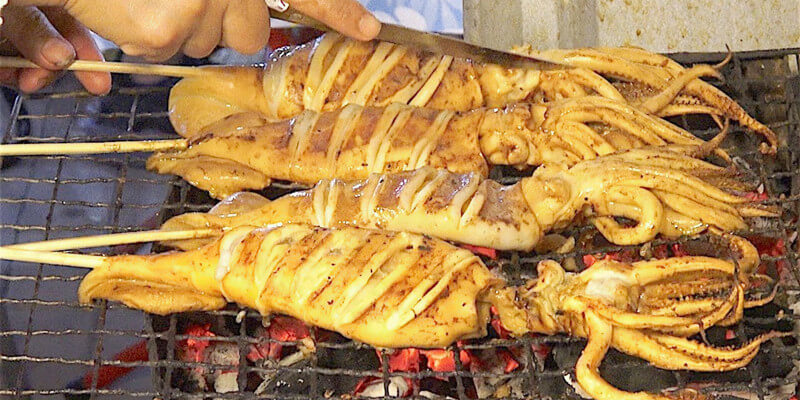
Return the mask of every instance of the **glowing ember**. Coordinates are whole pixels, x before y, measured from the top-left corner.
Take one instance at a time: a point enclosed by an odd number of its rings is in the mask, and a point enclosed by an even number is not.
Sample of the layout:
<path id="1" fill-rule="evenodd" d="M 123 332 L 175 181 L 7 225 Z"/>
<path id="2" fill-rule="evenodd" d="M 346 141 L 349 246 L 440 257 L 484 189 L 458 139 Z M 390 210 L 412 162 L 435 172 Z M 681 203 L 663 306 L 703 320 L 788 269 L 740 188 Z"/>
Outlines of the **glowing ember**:
<path id="1" fill-rule="evenodd" d="M 453 351 L 444 349 L 434 349 L 432 350 L 422 350 L 421 354 L 426 357 L 428 369 L 438 372 L 451 372 L 455 371 L 455 359 Z M 459 357 L 462 365 L 466 368 L 477 358 L 468 350 L 460 350 Z M 460 341 L 458 345 L 462 345 Z"/>
<path id="2" fill-rule="evenodd" d="M 516 360 L 510 351 L 505 350 L 501 349 L 498 349 L 498 354 L 505 363 L 504 372 L 509 373 L 517 369 L 520 365 Z"/>
<path id="3" fill-rule="evenodd" d="M 759 255 L 764 255 L 772 257 L 784 257 L 786 254 L 786 247 L 784 239 L 768 237 L 758 235 L 746 237 L 756 248 L 758 251 Z M 783 271 L 783 270 L 788 268 L 788 261 L 785 259 L 775 260 L 775 267 L 779 277 Z M 759 273 L 765 273 L 769 267 L 769 262 L 765 261 L 759 265 L 758 270 Z"/>
<path id="4" fill-rule="evenodd" d="M 764 201 L 768 199 L 768 196 L 766 192 L 760 192 L 762 193 L 754 192 L 748 192 L 744 194 L 744 197 L 752 201 Z"/>
<path id="5" fill-rule="evenodd" d="M 492 317 L 490 323 L 493 328 L 497 334 L 501 339 L 506 339 L 510 338 L 510 333 L 502 324 L 501 320 L 499 319 L 499 315 L 498 311 L 495 306 L 491 306 L 490 310 Z"/>
<path id="6" fill-rule="evenodd" d="M 497 259 L 497 251 L 496 249 L 477 246 L 466 244 L 462 244 L 461 247 L 471 251 L 477 255 L 482 255 L 490 258 L 491 259 Z"/>
<path id="7" fill-rule="evenodd" d="M 511 337 L 509 331 L 503 327 L 502 323 L 498 317 L 498 311 L 493 305 L 490 309 L 492 317 L 490 324 L 501 339 L 507 339 Z M 547 357 L 550 351 L 550 347 L 545 344 L 533 343 L 531 347 L 534 353 L 541 359 Z M 509 368 L 512 363 L 517 363 L 512 370 L 520 365 L 512 358 L 510 361 L 506 359 L 506 368 Z M 538 335 L 532 334 L 533 337 Z M 499 352 L 503 350 L 498 350 Z"/>
<path id="8" fill-rule="evenodd" d="M 265 330 L 261 332 L 262 336 L 266 336 L 269 340 L 251 346 L 248 354 L 247 359 L 251 361 L 267 358 L 274 360 L 279 360 L 282 356 L 283 344 L 277 342 L 295 342 L 310 336 L 308 328 L 303 322 L 295 318 L 284 316 L 276 316 L 271 319 L 269 327 Z"/>
<path id="9" fill-rule="evenodd" d="M 672 252 L 674 257 L 682 257 L 687 256 L 690 254 L 689 253 L 685 251 L 681 243 L 675 243 L 671 245 Z"/>
<path id="10" fill-rule="evenodd" d="M 205 358 L 204 353 L 207 347 L 211 345 L 212 340 L 206 339 L 198 339 L 204 337 L 213 337 L 217 336 L 210 330 L 211 325 L 209 322 L 204 324 L 190 324 L 184 332 L 187 336 L 199 337 L 197 338 L 188 338 L 181 341 L 182 357 L 185 361 L 203 362 Z"/>
<path id="11" fill-rule="evenodd" d="M 638 256 L 634 250 L 630 249 L 615 252 L 590 254 L 584 255 L 582 259 L 584 264 L 587 268 L 592 266 L 597 262 L 603 260 L 612 260 L 624 262 L 631 262 L 637 259 Z"/>
<path id="12" fill-rule="evenodd" d="M 398 371 L 405 372 L 420 372 L 420 350 L 415 348 L 407 348 L 394 351 L 394 352 L 388 355 L 389 372 L 394 372 Z M 379 360 L 381 356 L 380 351 L 376 350 Z"/>

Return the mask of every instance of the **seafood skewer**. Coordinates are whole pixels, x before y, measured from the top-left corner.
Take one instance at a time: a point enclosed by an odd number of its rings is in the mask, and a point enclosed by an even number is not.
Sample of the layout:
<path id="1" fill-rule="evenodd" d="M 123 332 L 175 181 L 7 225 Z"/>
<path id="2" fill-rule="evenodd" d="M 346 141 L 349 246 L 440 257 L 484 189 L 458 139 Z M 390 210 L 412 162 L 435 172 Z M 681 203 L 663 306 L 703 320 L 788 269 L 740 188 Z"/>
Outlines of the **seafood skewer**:
<path id="1" fill-rule="evenodd" d="M 320 113 L 307 111 L 288 121 L 268 123 L 257 113 L 237 114 L 211 125 L 198 135 L 187 140 L 66 144 L 36 144 L 0 145 L 0 155 L 22 155 L 62 153 L 126 151 L 160 151 L 149 160 L 148 167 L 163 173 L 176 173 L 217 197 L 223 197 L 240 190 L 265 188 L 271 179 L 283 179 L 308 184 L 328 178 L 362 179 L 375 172 L 394 172 L 419 168 L 426 165 L 458 172 L 477 171 L 486 176 L 490 165 L 510 165 L 520 168 L 554 163 L 570 165 L 620 150 L 644 146 L 661 146 L 666 144 L 703 145 L 703 141 L 684 130 L 657 118 L 649 116 L 622 103 L 598 97 L 585 97 L 546 104 L 522 104 L 499 109 L 480 109 L 461 113 L 406 106 L 396 104 L 381 108 L 350 105 L 335 111 Z M 724 132 L 704 146 L 713 149 L 724 136 Z M 715 150 L 723 158 L 728 157 L 722 150 Z"/>
<path id="2" fill-rule="evenodd" d="M 763 153 L 775 153 L 778 143 L 773 131 L 753 118 L 723 92 L 697 78 L 704 77 L 720 77 L 715 67 L 704 65 L 686 69 L 667 57 L 634 48 L 599 48 L 534 51 L 527 47 L 518 47 L 517 51 L 554 60 L 565 67 L 544 71 L 509 69 L 493 65 L 474 64 L 469 61 L 419 52 L 389 43 L 352 41 L 335 34 L 328 34 L 315 41 L 299 47 L 278 49 L 268 67 L 207 67 L 201 68 L 161 65 L 76 61 L 67 69 L 75 70 L 176 76 L 186 78 L 173 88 L 170 98 L 170 118 L 176 130 L 185 137 L 192 136 L 208 125 L 230 115 L 247 111 L 263 112 L 270 120 L 280 120 L 296 116 L 303 110 L 323 111 L 336 109 L 349 104 L 385 106 L 393 102 L 459 111 L 485 106 L 495 107 L 522 102 L 538 102 L 594 95 L 629 103 L 647 113 L 662 117 L 697 113 L 729 118 L 764 136 Z M 0 66 L 28 68 L 36 66 L 23 59 L 0 57 Z M 606 77 L 618 80 L 612 84 Z"/>
<path id="3" fill-rule="evenodd" d="M 680 144 L 697 145 L 703 142 L 680 128 L 638 112 L 622 104 L 596 97 L 567 100 L 549 105 L 517 105 L 502 110 L 484 109 L 458 113 L 394 105 L 384 108 L 349 106 L 337 111 L 322 113 L 305 112 L 296 118 L 278 123 L 268 123 L 254 114 L 241 114 L 212 125 L 192 139 L 186 150 L 157 153 L 148 160 L 148 168 L 161 173 L 177 174 L 215 197 L 220 198 L 245 189 L 262 189 L 274 178 L 308 184 L 323 179 L 364 179 L 371 173 L 398 172 L 428 166 L 447 169 L 453 172 L 477 172 L 486 177 L 490 165 L 511 165 L 519 168 L 556 163 L 570 165 L 620 150 L 648 145 Z"/>
<path id="4" fill-rule="evenodd" d="M 578 49 L 535 53 L 548 59 L 573 66 L 544 71 L 513 69 L 492 65 L 484 65 L 461 59 L 421 52 L 385 42 L 358 42 L 333 34 L 327 34 L 314 41 L 301 46 L 278 49 L 265 68 L 240 67 L 216 68 L 205 77 L 190 77 L 178 82 L 171 91 L 169 103 L 170 119 L 177 132 L 184 137 L 191 137 L 208 125 L 236 113 L 256 110 L 272 121 L 292 118 L 305 110 L 331 111 L 349 104 L 380 106 L 398 103 L 452 111 L 462 111 L 483 107 L 497 107 L 524 102 L 541 102 L 594 95 L 633 105 L 654 116 L 668 116 L 695 113 L 704 113 L 734 120 L 765 137 L 764 151 L 775 152 L 778 140 L 771 130 L 748 115 L 738 104 L 699 77 L 720 77 L 714 66 L 702 65 L 686 69 L 665 57 L 639 50 L 627 49 Z M 586 62 L 582 55 L 590 52 L 601 54 Z M 613 84 L 601 74 L 629 83 Z"/>
<path id="5" fill-rule="evenodd" d="M 515 337 L 531 332 L 546 334 L 564 333 L 589 339 L 577 365 L 578 384 L 596 399 L 665 398 L 654 394 L 621 392 L 603 380 L 596 369 L 609 347 L 643 358 L 660 368 L 726 372 L 746 365 L 756 355 L 762 343 L 781 334 L 772 332 L 757 337 L 740 348 L 716 348 L 688 339 L 708 326 L 738 321 L 745 306 L 768 303 L 771 297 L 747 304 L 734 263 L 715 258 L 691 256 L 626 264 L 604 259 L 580 274 L 566 273 L 555 261 L 540 262 L 538 278 L 520 287 L 509 287 L 473 254 L 437 239 L 409 233 L 392 233 L 354 228 L 329 229 L 290 224 L 272 228 L 239 227 L 207 246 L 191 251 L 146 256 L 136 255 L 107 257 L 72 255 L 62 263 L 77 264 L 82 256 L 93 269 L 79 287 L 79 299 L 83 304 L 99 298 L 120 301 L 129 306 L 158 314 L 223 308 L 229 300 L 257 310 L 263 315 L 282 313 L 378 347 L 442 347 L 463 339 L 485 336 L 490 306 L 497 308 L 501 322 Z M 14 258 L 7 250 L 0 247 L 0 258 Z"/>
<path id="6" fill-rule="evenodd" d="M 415 232 L 468 244 L 504 250 L 532 250 L 545 233 L 568 227 L 583 210 L 607 239 L 616 244 L 642 244 L 660 234 L 669 237 L 697 234 L 709 228 L 717 232 L 730 232 L 746 228 L 745 217 L 776 216 L 775 210 L 753 204 L 746 198 L 720 189 L 746 190 L 748 186 L 735 180 L 730 171 L 666 148 L 642 148 L 581 162 L 570 168 L 543 166 L 516 184 L 505 186 L 474 173 L 457 174 L 430 168 L 392 174 L 374 174 L 365 180 L 322 180 L 309 190 L 292 193 L 272 201 L 251 193 L 237 194 L 208 213 L 189 213 L 172 218 L 161 228 L 168 230 L 206 229 L 229 229 L 237 226 L 300 222 L 326 227 L 353 226 Z M 202 240 L 169 242 L 181 248 L 196 247 Z M 625 217 L 636 222 L 635 226 L 622 226 L 613 217 Z"/>

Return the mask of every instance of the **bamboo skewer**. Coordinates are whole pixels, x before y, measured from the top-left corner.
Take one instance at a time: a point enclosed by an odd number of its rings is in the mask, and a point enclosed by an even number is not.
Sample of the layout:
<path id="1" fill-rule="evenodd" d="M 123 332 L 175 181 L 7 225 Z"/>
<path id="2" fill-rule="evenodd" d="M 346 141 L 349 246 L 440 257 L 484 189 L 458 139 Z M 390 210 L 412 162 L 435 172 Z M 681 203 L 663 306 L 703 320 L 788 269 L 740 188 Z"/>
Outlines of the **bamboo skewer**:
<path id="1" fill-rule="evenodd" d="M 147 75 L 151 75 L 186 78 L 187 77 L 199 77 L 208 76 L 212 70 L 208 68 L 202 68 L 186 66 L 178 66 L 159 64 L 143 64 L 118 62 L 76 60 L 67 67 L 66 70 L 75 71 L 102 72 Z M 34 63 L 26 59 L 18 57 L 10 57 L 2 56 L 0 59 L 0 68 L 42 68 Z"/>
<path id="2" fill-rule="evenodd" d="M 0 247 L 0 259 L 18 261 L 39 263 L 77 267 L 93 269 L 101 266 L 106 263 L 107 257 L 101 256 L 55 252 L 46 252 L 42 251 L 14 249 L 5 247 Z"/>
<path id="3" fill-rule="evenodd" d="M 108 257 L 102 256 L 65 253 L 54 250 L 64 250 L 134 243 L 157 241 L 193 239 L 207 237 L 220 234 L 220 230 L 214 229 L 196 229 L 192 230 L 172 231 L 157 230 L 116 234 L 98 235 L 65 239 L 35 242 L 5 246 L 0 246 L 0 259 L 87 268 L 91 269 L 99 267 L 105 264 Z"/>
<path id="4" fill-rule="evenodd" d="M 4 246 L 0 247 L 0 249 L 6 249 L 47 252 L 107 246 L 137 243 L 161 241 L 174 240 L 185 240 L 203 238 L 214 236 L 223 233 L 218 229 L 192 229 L 188 230 L 168 231 L 156 230 L 88 236 L 54 240 L 49 240 Z"/>
<path id="5" fill-rule="evenodd" d="M 0 145 L 0 156 L 50 155 L 85 154 L 123 153 L 138 152 L 152 152 L 174 150 L 182 150 L 188 147 L 188 139 L 166 139 L 163 140 L 129 141 L 107 142 L 81 143 L 34 143 L 8 144 Z"/>

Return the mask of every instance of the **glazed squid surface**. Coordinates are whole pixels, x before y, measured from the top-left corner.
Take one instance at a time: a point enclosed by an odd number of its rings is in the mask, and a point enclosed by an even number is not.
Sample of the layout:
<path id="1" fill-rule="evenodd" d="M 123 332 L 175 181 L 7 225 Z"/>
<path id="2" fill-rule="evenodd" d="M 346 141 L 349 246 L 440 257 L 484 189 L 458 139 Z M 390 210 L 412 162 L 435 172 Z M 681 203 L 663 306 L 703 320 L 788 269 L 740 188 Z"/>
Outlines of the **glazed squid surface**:
<path id="1" fill-rule="evenodd" d="M 259 113 L 244 113 L 232 115 L 208 127 L 192 138 L 188 149 L 155 154 L 148 162 L 148 169 L 179 175 L 218 198 L 246 189 L 260 189 L 268 185 L 272 178 L 310 184 L 328 178 L 363 179 L 371 173 L 395 172 L 429 166 L 460 172 L 474 171 L 486 176 L 490 165 L 511 165 L 518 168 L 555 163 L 569 165 L 624 149 L 670 144 L 697 145 L 705 143 L 686 131 L 658 118 L 651 117 L 625 104 L 594 96 L 543 104 L 521 104 L 500 109 L 479 109 L 463 112 L 406 106 L 395 104 L 384 107 L 366 107 L 350 105 L 338 110 L 319 113 L 306 111 L 291 119 L 279 122 L 267 122 Z"/>
<path id="2" fill-rule="evenodd" d="M 753 204 L 748 199 L 725 189 L 740 190 L 748 188 L 727 170 L 667 148 L 641 148 L 578 163 L 570 168 L 540 166 L 533 175 L 512 185 L 504 186 L 477 173 L 453 173 L 428 167 L 417 170 L 391 174 L 374 174 L 363 180 L 322 180 L 309 190 L 292 193 L 272 201 L 251 193 L 240 193 L 223 202 L 208 213 L 189 213 L 172 218 L 161 228 L 169 230 L 200 228 L 230 229 L 237 226 L 300 222 L 326 227 L 353 226 L 415 232 L 464 243 L 503 250 L 532 250 L 544 234 L 570 226 L 578 215 L 587 215 L 607 239 L 616 244 L 642 244 L 660 234 L 669 237 L 696 234 L 709 228 L 717 232 L 731 232 L 746 228 L 745 217 L 776 215 L 773 210 Z M 170 243 L 182 248 L 197 247 L 201 240 Z M 637 222 L 634 226 L 622 226 L 614 217 L 624 217 Z"/>
<path id="3" fill-rule="evenodd" d="M 598 366 L 609 346 L 639 357 L 661 368 L 724 372 L 746 365 L 757 353 L 761 343 L 777 334 L 762 335 L 740 348 L 715 348 L 687 338 L 707 327 L 739 321 L 743 308 L 767 303 L 770 298 L 746 300 L 733 262 L 707 257 L 685 257 L 625 264 L 604 260 L 580 274 L 566 273 L 556 262 L 546 261 L 539 265 L 539 278 L 521 287 L 509 287 L 470 252 L 437 239 L 411 233 L 393 233 L 355 228 L 327 229 L 305 225 L 290 224 L 269 228 L 239 227 L 212 243 L 196 250 L 163 254 L 108 257 L 84 278 L 78 292 L 82 304 L 97 299 L 115 300 L 145 311 L 160 314 L 186 311 L 219 309 L 232 301 L 265 314 L 282 313 L 377 347 L 443 347 L 458 340 L 485 336 L 490 306 L 497 307 L 502 324 L 515 335 L 564 333 L 588 339 L 588 344 L 577 364 L 578 383 L 596 399 L 656 398 L 660 396 L 643 393 L 630 394 L 614 388 L 598 375 Z"/>
<path id="4" fill-rule="evenodd" d="M 485 106 L 496 107 L 523 102 L 540 102 L 594 95 L 631 104 L 652 115 L 665 116 L 700 113 L 730 118 L 766 137 L 769 150 L 775 151 L 776 138 L 771 130 L 748 115 L 739 105 L 720 91 L 698 78 L 719 75 L 714 68 L 706 65 L 685 69 L 667 58 L 640 50 L 616 49 L 553 51 L 543 56 L 570 65 L 545 71 L 510 69 L 492 65 L 480 65 L 467 60 L 421 52 L 386 42 L 358 42 L 333 34 L 328 34 L 302 46 L 277 49 L 264 69 L 257 67 L 212 67 L 207 76 L 183 79 L 171 90 L 169 102 L 170 119 L 177 132 L 184 137 L 192 137 L 203 128 L 232 114 L 250 111 L 260 112 L 270 121 L 292 118 L 305 110 L 331 111 L 349 104 L 383 106 L 396 103 L 455 111 L 463 111 Z M 605 76 L 624 82 L 614 86 Z M 598 53 L 602 56 L 581 56 L 588 52 Z"/>

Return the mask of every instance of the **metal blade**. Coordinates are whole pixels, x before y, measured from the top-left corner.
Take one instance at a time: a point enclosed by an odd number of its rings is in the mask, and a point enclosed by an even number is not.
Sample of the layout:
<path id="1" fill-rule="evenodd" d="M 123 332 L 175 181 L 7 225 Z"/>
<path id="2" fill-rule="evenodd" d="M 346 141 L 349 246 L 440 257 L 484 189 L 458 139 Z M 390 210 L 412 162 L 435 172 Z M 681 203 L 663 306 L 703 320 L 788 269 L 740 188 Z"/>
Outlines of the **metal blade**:
<path id="1" fill-rule="evenodd" d="M 464 58 L 483 63 L 490 63 L 515 68 L 525 68 L 541 70 L 548 70 L 562 67 L 559 64 L 551 60 L 542 59 L 473 45 L 461 40 L 441 35 L 424 32 L 392 24 L 382 23 L 382 27 L 377 37 L 380 40 L 434 53 Z M 302 25 L 325 31 L 332 31 L 332 29 L 318 21 L 293 10 L 289 9 L 282 12 L 270 9 L 270 16 L 277 19 Z"/>

